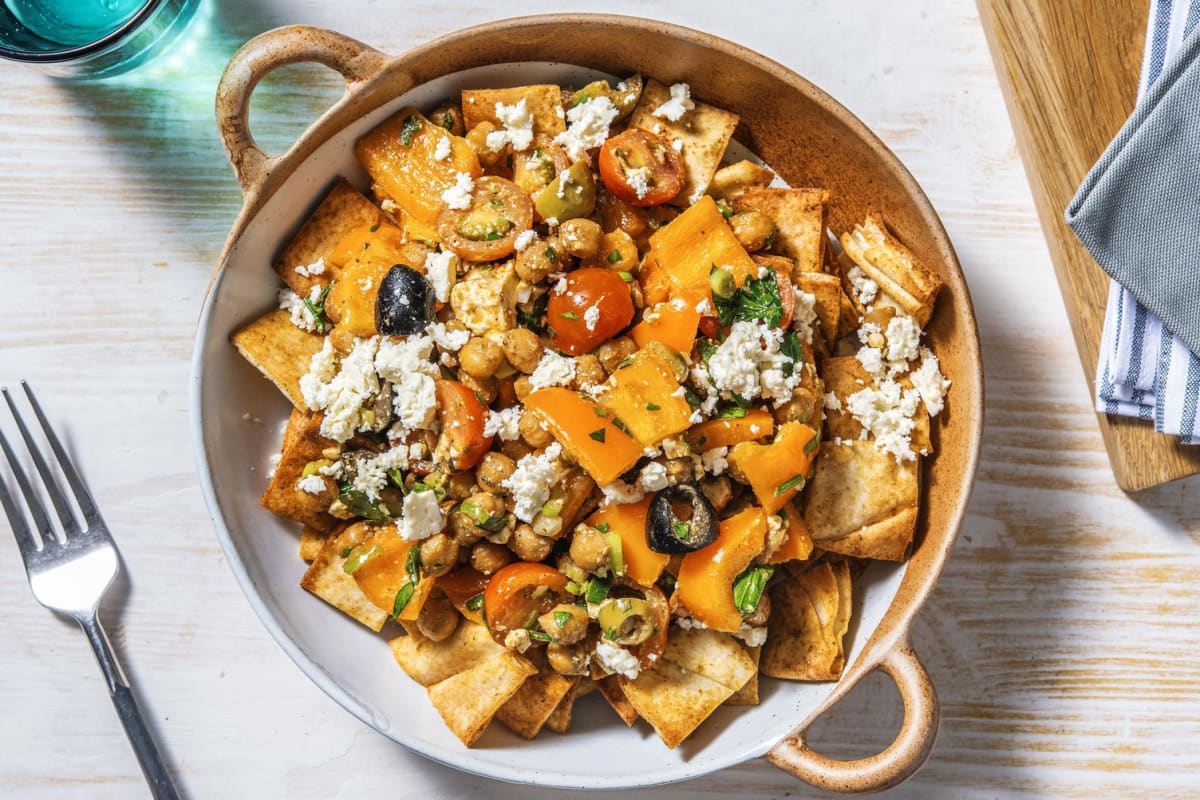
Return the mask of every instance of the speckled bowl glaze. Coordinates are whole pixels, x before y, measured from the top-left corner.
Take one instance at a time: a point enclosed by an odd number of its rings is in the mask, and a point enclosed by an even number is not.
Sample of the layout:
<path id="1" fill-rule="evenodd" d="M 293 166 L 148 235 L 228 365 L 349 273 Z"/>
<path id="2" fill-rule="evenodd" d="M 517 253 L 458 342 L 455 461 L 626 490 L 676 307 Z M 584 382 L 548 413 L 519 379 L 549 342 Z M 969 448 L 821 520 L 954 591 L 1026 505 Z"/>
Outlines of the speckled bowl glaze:
<path id="1" fill-rule="evenodd" d="M 244 46 L 229 63 L 218 90 L 216 120 L 246 200 L 223 249 L 202 313 L 193 362 L 192 427 L 202 485 L 224 550 L 251 604 L 279 644 L 321 688 L 358 718 L 407 747 L 456 768 L 512 782 L 575 788 L 640 787 L 694 777 L 761 756 L 817 787 L 848 792 L 874 791 L 897 784 L 918 770 L 933 749 L 939 717 L 936 693 L 908 641 L 909 626 L 941 572 L 966 509 L 981 439 L 983 382 L 976 327 L 966 284 L 946 233 L 924 193 L 894 155 L 852 114 L 802 77 L 752 51 L 705 33 L 650 20 L 606 15 L 550 15 L 498 21 L 460 31 L 395 57 L 331 31 L 295 26 L 264 33 Z M 910 560 L 900 565 L 874 564 L 856 583 L 855 619 L 848 637 L 848 667 L 837 683 L 804 684 L 764 679 L 760 706 L 720 710 L 677 750 L 667 751 L 643 722 L 627 730 L 601 704 L 582 701 L 570 734 L 523 741 L 494 724 L 476 748 L 466 751 L 444 727 L 419 687 L 396 668 L 382 639 L 300 590 L 295 531 L 257 505 L 269 456 L 279 445 L 276 423 L 285 420 L 289 406 L 228 344 L 229 333 L 273 305 L 278 284 L 270 261 L 339 174 L 365 188 L 368 181 L 353 157 L 353 142 L 405 103 L 428 107 L 462 89 L 548 81 L 581 84 L 598 72 L 621 76 L 638 72 L 669 82 L 686 80 L 697 98 L 741 115 L 735 138 L 759 155 L 792 186 L 823 186 L 833 193 L 828 224 L 839 231 L 880 208 L 899 237 L 946 281 L 928 332 L 947 375 L 955 381 L 935 434 L 936 457 L 923 469 L 923 511 Z M 260 79 L 277 68 L 300 61 L 321 63 L 344 75 L 347 93 L 283 155 L 269 156 L 254 143 L 248 120 L 250 96 Z M 896 740 L 878 756 L 847 762 L 822 757 L 808 747 L 804 731 L 867 673 L 878 668 L 893 677 L 905 706 L 904 722 Z"/>

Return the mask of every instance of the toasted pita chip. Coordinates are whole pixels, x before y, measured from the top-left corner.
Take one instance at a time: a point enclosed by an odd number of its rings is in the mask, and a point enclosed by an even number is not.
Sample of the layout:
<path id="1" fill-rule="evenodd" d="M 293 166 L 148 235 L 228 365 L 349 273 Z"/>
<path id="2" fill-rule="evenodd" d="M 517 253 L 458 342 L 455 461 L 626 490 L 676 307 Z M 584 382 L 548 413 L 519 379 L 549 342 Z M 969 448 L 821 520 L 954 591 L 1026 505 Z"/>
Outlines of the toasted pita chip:
<path id="1" fill-rule="evenodd" d="M 286 285 L 302 297 L 307 296 L 314 285 L 324 285 L 337 276 L 332 271 L 332 265 L 323 273 L 307 274 L 307 267 L 330 254 L 339 240 L 355 229 L 372 225 L 384 219 L 379 208 L 344 179 L 339 179 L 276 259 L 272 267 Z M 305 268 L 298 273 L 296 267 Z"/>
<path id="2" fill-rule="evenodd" d="M 935 298 L 942 284 L 940 277 L 923 263 L 885 228 L 882 218 L 871 212 L 862 224 L 856 225 L 852 231 L 843 234 L 840 239 L 844 252 L 868 277 L 875 281 L 882 293 L 902 310 L 912 315 L 923 327 L 931 315 Z M 876 306 L 886 298 L 876 299 Z"/>
<path id="3" fill-rule="evenodd" d="M 326 534 L 305 525 L 301 532 L 299 547 L 299 553 L 302 560 L 309 562 L 313 561 L 318 555 L 325 543 L 328 537 Z"/>
<path id="4" fill-rule="evenodd" d="M 533 739 L 578 683 L 578 677 L 569 678 L 558 673 L 549 667 L 542 652 L 532 650 L 526 655 L 537 668 L 537 673 L 528 677 L 518 690 L 496 713 L 496 718 L 509 729 L 526 739 Z"/>
<path id="5" fill-rule="evenodd" d="M 305 410 L 306 405 L 300 391 L 300 378 L 308 372 L 313 356 L 322 349 L 324 337 L 301 329 L 292 323 L 289 312 L 281 309 L 275 309 L 233 333 L 229 338 L 240 354 L 280 389 L 296 409 Z"/>
<path id="6" fill-rule="evenodd" d="M 527 86 L 498 89 L 465 90 L 461 94 L 464 126 L 468 131 L 484 120 L 503 130 L 505 126 L 496 113 L 496 104 L 514 105 L 524 98 L 529 113 L 533 120 L 534 139 L 552 139 L 566 129 L 565 115 L 561 100 L 561 89 L 554 85 L 531 85 Z"/>
<path id="7" fill-rule="evenodd" d="M 795 287 L 816 297 L 814 308 L 820 324 L 821 333 L 827 344 L 831 344 L 838 338 L 841 313 L 842 290 L 838 277 L 831 274 L 793 270 L 792 279 Z"/>
<path id="8" fill-rule="evenodd" d="M 572 688 L 562 699 L 546 721 L 545 726 L 559 734 L 565 734 L 569 728 L 571 722 L 574 704 L 577 699 L 596 690 L 595 682 L 585 676 L 577 679 Z"/>
<path id="9" fill-rule="evenodd" d="M 727 199 L 747 190 L 755 188 L 764 188 L 770 185 L 775 176 L 771 170 L 747 160 L 742 160 L 720 168 L 714 175 L 708 189 L 708 193 L 717 199 Z"/>
<path id="10" fill-rule="evenodd" d="M 843 641 L 848 625 L 850 606 L 849 568 L 843 561 L 832 564 L 823 562 L 794 577 L 787 576 L 771 585 L 770 592 L 772 613 L 768 623 L 768 638 L 762 649 L 759 667 L 762 673 L 772 677 L 814 681 L 837 680 L 845 664 Z"/>
<path id="11" fill-rule="evenodd" d="M 594 680 L 595 687 L 626 724 L 631 727 L 638 718 L 638 714 L 636 710 L 627 698 L 619 682 L 619 675 L 610 675 L 605 677 Z"/>
<path id="12" fill-rule="evenodd" d="M 519 689 L 525 680 L 538 670 L 526 659 L 506 649 L 483 662 L 428 687 L 427 692 L 431 702 L 448 727 L 468 748 L 478 740 L 497 712 Z"/>
<path id="13" fill-rule="evenodd" d="M 326 487 L 320 493 L 314 494 L 300 489 L 298 485 L 308 464 L 327 458 L 326 450 L 339 448 L 337 443 L 320 435 L 322 414 L 305 415 L 302 427 L 295 428 L 290 436 L 285 434 L 284 448 L 268 486 L 260 500 L 261 505 L 274 513 L 325 533 L 332 532 L 340 525 L 340 521 L 327 512 L 338 493 L 336 482 L 330 478 L 322 478 Z"/>
<path id="14" fill-rule="evenodd" d="M 757 188 L 748 190 L 734 197 L 731 202 L 735 212 L 739 213 L 750 210 L 759 210 L 772 219 L 777 231 L 774 249 L 796 261 L 795 272 L 822 272 L 824 264 L 826 206 L 829 199 L 829 193 L 825 189 L 807 188 Z"/>
<path id="15" fill-rule="evenodd" d="M 748 681 L 726 701 L 725 705 L 759 705 L 759 679 L 758 666 L 761 656 L 761 647 L 746 647 L 745 650 L 755 664 L 754 672 Z"/>
<path id="16" fill-rule="evenodd" d="M 732 689 L 698 673 L 687 669 L 672 661 L 660 659 L 649 669 L 641 671 L 635 681 L 619 676 L 619 682 L 624 695 L 637 712 L 650 723 L 668 748 L 673 749 L 689 735 L 734 693 Z"/>
<path id="17" fill-rule="evenodd" d="M 673 205 L 688 206 L 700 198 L 708 189 L 725 153 L 726 149 L 739 120 L 736 114 L 699 102 L 694 102 L 694 107 L 675 122 L 654 115 L 654 111 L 670 99 L 670 89 L 656 80 L 648 79 L 638 104 L 630 118 L 629 127 L 637 127 L 657 133 L 672 142 L 677 139 L 682 142 L 681 155 L 685 170 L 684 186 L 676 197 L 670 201 Z"/>
<path id="18" fill-rule="evenodd" d="M 754 662 L 740 642 L 731 635 L 707 629 L 672 629 L 661 659 L 670 661 L 688 670 L 699 674 L 729 689 L 731 693 L 740 690 L 755 673 Z"/>
<path id="19" fill-rule="evenodd" d="M 348 525 L 336 535 L 329 538 L 302 578 L 300 584 L 303 588 L 324 600 L 374 631 L 378 632 L 388 618 L 388 614 L 372 603 L 362 591 L 353 577 L 344 571 L 345 558 L 342 553 L 368 540 L 373 534 L 368 526 L 360 524 Z"/>
<path id="20" fill-rule="evenodd" d="M 393 656 L 403 671 L 423 686 L 429 686 L 486 661 L 504 651 L 503 646 L 495 642 L 484 626 L 462 620 L 452 635 L 440 642 L 435 642 L 417 633 L 394 638 L 389 643 Z"/>
<path id="21" fill-rule="evenodd" d="M 871 441 L 843 441 L 841 445 L 825 442 L 809 483 L 807 504 L 804 513 L 814 544 L 827 551 L 863 558 L 902 560 L 913 537 L 918 507 L 918 460 L 899 462 L 890 454 L 878 449 Z"/>

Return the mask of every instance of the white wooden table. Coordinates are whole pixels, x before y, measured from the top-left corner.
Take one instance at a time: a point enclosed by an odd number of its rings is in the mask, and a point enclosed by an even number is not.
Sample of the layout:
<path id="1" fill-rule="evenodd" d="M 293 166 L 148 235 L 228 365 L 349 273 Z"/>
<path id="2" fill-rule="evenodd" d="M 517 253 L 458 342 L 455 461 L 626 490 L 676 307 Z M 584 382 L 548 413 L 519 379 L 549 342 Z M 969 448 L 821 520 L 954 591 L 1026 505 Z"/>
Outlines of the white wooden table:
<path id="1" fill-rule="evenodd" d="M 557 794 L 497 785 L 424 761 L 361 725 L 311 684 L 272 641 L 245 602 L 219 549 L 198 489 L 188 435 L 187 380 L 195 320 L 208 275 L 240 200 L 212 123 L 213 92 L 223 63 L 242 41 L 269 27 L 299 22 L 327 25 L 395 53 L 461 26 L 497 17 L 569 8 L 655 16 L 723 35 L 792 67 L 841 99 L 882 136 L 921 181 L 950 230 L 973 290 L 986 360 L 988 408 L 983 457 L 969 516 L 945 574 L 915 626 L 914 640 L 940 692 L 944 712 L 940 742 L 928 766 L 895 797 L 1188 795 L 1200 785 L 1200 479 L 1183 480 L 1130 499 L 1113 482 L 975 8 L 962 0 L 731 3 L 713 0 L 535 3 L 220 0 L 186 67 L 95 86 L 65 86 L 11 65 L 0 65 L 5 101 L 0 108 L 0 383 L 30 379 L 67 438 L 117 535 L 129 576 L 105 616 L 185 790 L 191 797 L 551 797 Z M 0 796 L 19 798 L 144 797 L 145 788 L 82 635 L 34 604 L 16 550 L 0 534 Z M 863 755 L 881 749 L 899 726 L 898 702 L 887 679 L 872 677 L 815 727 L 814 740 L 831 755 Z M 327 74 L 293 68 L 257 94 L 253 125 L 263 142 L 280 150 L 340 91 Z M 637 797 L 814 796 L 809 789 L 763 761 Z"/>

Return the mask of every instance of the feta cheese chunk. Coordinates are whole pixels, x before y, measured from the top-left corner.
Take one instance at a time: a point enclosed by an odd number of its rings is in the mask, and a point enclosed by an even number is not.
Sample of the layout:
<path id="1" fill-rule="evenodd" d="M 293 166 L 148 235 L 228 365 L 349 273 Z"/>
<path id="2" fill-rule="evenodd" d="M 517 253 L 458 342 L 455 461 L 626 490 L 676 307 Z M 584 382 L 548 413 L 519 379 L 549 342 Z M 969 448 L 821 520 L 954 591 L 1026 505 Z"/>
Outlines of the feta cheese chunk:
<path id="1" fill-rule="evenodd" d="M 605 670 L 614 674 L 619 674 L 631 680 L 636 679 L 640 671 L 640 663 L 636 656 L 623 648 L 602 640 L 597 643 L 595 651 L 598 660 Z"/>
<path id="2" fill-rule="evenodd" d="M 471 203 L 471 196 L 475 186 L 473 177 L 468 173 L 460 172 L 456 176 L 456 181 L 454 185 L 446 189 L 441 196 L 442 201 L 451 209 L 458 210 L 464 210 L 469 208 Z"/>
<path id="3" fill-rule="evenodd" d="M 437 501 L 436 493 L 430 489 L 425 491 L 413 491 L 404 497 L 402 516 L 396 523 L 396 527 L 402 539 L 409 542 L 422 540 L 442 531 L 445 526 L 446 518 Z"/>
<path id="4" fill-rule="evenodd" d="M 553 386 L 563 386 L 569 384 L 575 377 L 576 367 L 574 359 L 547 350 L 528 379 L 531 389 L 536 390 Z"/>
<path id="5" fill-rule="evenodd" d="M 600 147 L 607 138 L 611 125 L 621 113 L 607 96 L 597 96 L 573 107 L 565 113 L 569 126 L 566 131 L 557 135 L 554 141 L 565 149 L 573 161 L 580 161 L 586 158 L 587 150 Z"/>
<path id="6" fill-rule="evenodd" d="M 452 252 L 431 252 L 426 257 L 424 263 L 424 269 L 426 277 L 434 290 L 435 297 L 439 302 L 446 303 L 449 299 L 449 292 L 455 281 L 458 261 L 458 257 Z"/>
<path id="7" fill-rule="evenodd" d="M 521 458 L 512 474 L 502 482 L 502 486 L 510 491 L 514 502 L 514 515 L 523 522 L 531 523 L 541 510 L 542 506 L 549 500 L 552 486 L 558 481 L 560 474 L 560 466 L 558 461 L 562 452 L 560 444 L 553 442 L 541 454 L 531 453 Z"/>
<path id="8" fill-rule="evenodd" d="M 501 129 L 488 133 L 485 140 L 488 148 L 493 151 L 499 151 L 510 143 L 514 152 L 522 152 L 531 146 L 533 139 L 533 118 L 527 106 L 526 98 L 521 98 L 517 103 L 509 105 L 499 102 L 495 104 L 496 117 L 505 126 Z"/>
<path id="9" fill-rule="evenodd" d="M 651 113 L 655 116 L 666 119 L 672 122 L 678 122 L 689 111 L 694 109 L 695 105 L 690 96 L 690 86 L 685 83 L 677 83 L 670 86 L 670 99 L 654 109 Z"/>
<path id="10" fill-rule="evenodd" d="M 520 437 L 519 425 L 521 417 L 521 409 L 516 407 L 499 410 L 490 410 L 488 418 L 485 423 L 484 436 L 497 436 L 504 441 L 514 441 Z"/>
<path id="11" fill-rule="evenodd" d="M 944 397 L 952 382 L 941 374 L 939 362 L 935 354 L 928 348 L 920 348 L 921 363 L 918 368 L 911 373 L 909 377 L 914 387 L 920 395 L 928 414 L 932 417 L 940 413 L 944 406 Z"/>

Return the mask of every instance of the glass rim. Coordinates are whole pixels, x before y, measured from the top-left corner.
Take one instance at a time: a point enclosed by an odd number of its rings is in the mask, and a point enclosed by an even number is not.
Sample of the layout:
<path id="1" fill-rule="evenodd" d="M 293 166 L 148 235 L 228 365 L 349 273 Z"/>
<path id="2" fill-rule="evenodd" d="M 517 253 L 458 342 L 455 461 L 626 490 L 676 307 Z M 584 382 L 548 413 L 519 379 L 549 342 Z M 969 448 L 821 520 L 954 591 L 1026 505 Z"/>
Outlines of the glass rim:
<path id="1" fill-rule="evenodd" d="M 0 58 L 30 63 L 53 63 L 77 60 L 102 52 L 142 25 L 149 16 L 167 0 L 147 0 L 135 15 L 115 30 L 95 41 L 62 49 L 33 52 L 17 50 L 0 45 Z"/>

